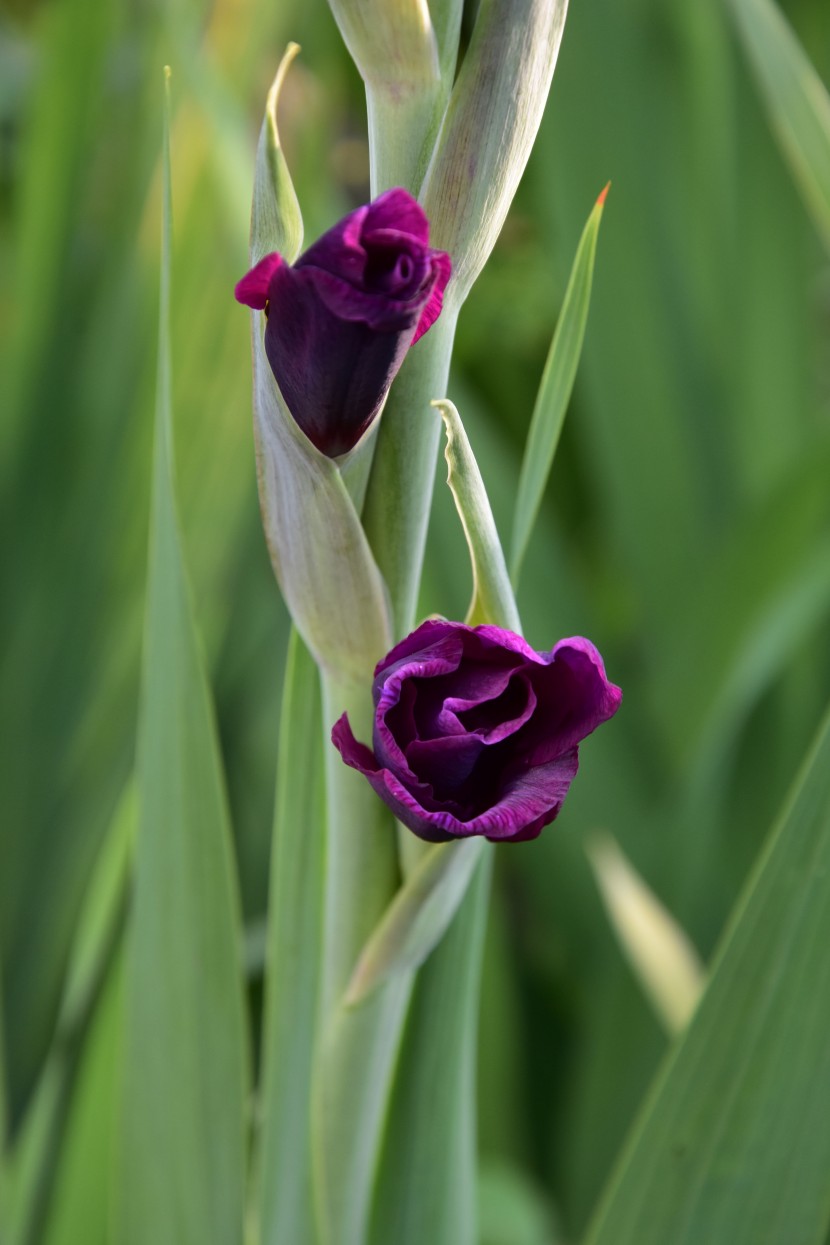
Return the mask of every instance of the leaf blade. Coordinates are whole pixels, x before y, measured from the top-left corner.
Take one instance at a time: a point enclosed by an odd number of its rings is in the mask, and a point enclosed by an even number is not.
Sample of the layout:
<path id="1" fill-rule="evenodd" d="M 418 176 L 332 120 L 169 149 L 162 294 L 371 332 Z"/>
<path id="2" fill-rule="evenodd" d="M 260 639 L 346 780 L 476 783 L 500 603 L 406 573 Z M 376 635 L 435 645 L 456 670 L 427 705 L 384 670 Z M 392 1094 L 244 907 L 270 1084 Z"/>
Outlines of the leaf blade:
<path id="1" fill-rule="evenodd" d="M 322 732 L 319 680 L 316 665 L 295 630 L 289 642 L 280 731 L 277 798 L 272 853 L 266 969 L 266 1003 L 263 1045 L 263 1128 L 260 1152 L 260 1218 L 263 1245 L 278 1245 L 284 1241 L 314 1241 L 311 1182 L 310 1117 L 312 1057 L 315 1046 L 317 1000 L 319 989 L 323 893 L 324 809 L 320 747 Z"/>
<path id="2" fill-rule="evenodd" d="M 830 250 L 830 96 L 783 15 L 771 0 L 731 0 L 731 7 L 739 33 L 753 68 L 777 138 L 805 204 L 826 247 Z"/>
<path id="3" fill-rule="evenodd" d="M 122 1245 L 242 1242 L 246 1135 L 247 1045 L 242 995 L 239 915 L 229 823 L 210 694 L 195 627 L 178 523 L 173 472 L 169 329 L 169 283 L 171 236 L 168 106 L 165 112 L 163 172 L 164 191 L 158 387 L 143 679 L 140 710 L 137 781 L 139 816 L 126 977 L 126 1056 L 115 1237 Z"/>
<path id="4" fill-rule="evenodd" d="M 582 233 L 567 286 L 565 296 L 543 373 L 527 438 L 516 498 L 511 549 L 511 575 L 514 585 L 518 582 L 521 566 L 549 477 L 565 416 L 572 392 L 587 323 L 598 234 L 608 185 L 599 196 Z"/>
<path id="5" fill-rule="evenodd" d="M 830 725 L 828 716 L 735 914 L 693 1022 L 661 1074 L 587 1236 L 585 1245 L 657 1245 L 668 1240 L 681 1245 L 702 1239 L 715 1245 L 748 1245 L 759 1240 L 792 1240 L 804 1245 L 823 1245 L 830 1220 L 830 1196 L 825 1175 L 830 1161 L 830 1138 L 823 1124 L 830 1109 L 830 1050 L 825 1039 L 830 1018 L 830 971 L 825 950 L 830 936 Z M 751 1206 L 746 1202 L 746 1187 L 753 1188 Z"/>

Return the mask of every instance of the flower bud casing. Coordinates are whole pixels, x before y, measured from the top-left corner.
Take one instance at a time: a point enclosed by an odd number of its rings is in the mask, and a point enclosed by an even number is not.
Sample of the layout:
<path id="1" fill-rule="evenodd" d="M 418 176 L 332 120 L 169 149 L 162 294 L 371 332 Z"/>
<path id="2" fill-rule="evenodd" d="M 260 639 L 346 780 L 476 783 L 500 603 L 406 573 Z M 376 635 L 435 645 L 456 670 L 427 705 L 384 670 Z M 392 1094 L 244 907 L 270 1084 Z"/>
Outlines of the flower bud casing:
<path id="1" fill-rule="evenodd" d="M 342 681 L 361 681 L 388 646 L 390 629 L 385 587 L 352 502 L 336 464 L 314 447 L 297 425 L 283 400 L 266 355 L 261 311 L 251 311 L 254 387 L 254 430 L 261 515 L 273 568 L 292 618 L 319 665 L 336 672 Z M 253 264 L 278 248 L 291 260 L 299 249 L 302 232 L 296 198 L 280 148 L 275 113 L 280 86 L 294 50 L 290 48 L 280 67 L 269 100 L 258 151 L 252 209 L 251 256 Z"/>
<path id="2" fill-rule="evenodd" d="M 567 0 L 482 0 L 471 40 L 453 90 L 420 198 L 432 224 L 433 243 L 453 255 L 454 275 L 451 298 L 455 308 L 463 302 L 494 246 L 523 173 L 542 118 L 558 54 L 567 10 Z"/>

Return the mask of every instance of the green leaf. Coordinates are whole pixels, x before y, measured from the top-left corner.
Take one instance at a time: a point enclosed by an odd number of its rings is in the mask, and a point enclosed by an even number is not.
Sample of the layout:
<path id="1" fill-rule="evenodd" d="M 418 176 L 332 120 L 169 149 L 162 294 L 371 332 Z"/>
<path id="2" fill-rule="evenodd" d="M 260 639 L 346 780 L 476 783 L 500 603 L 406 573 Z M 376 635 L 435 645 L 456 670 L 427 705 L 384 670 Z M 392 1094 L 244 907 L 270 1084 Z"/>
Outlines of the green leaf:
<path id="1" fill-rule="evenodd" d="M 316 1204 L 323 1245 L 364 1245 L 373 1183 L 392 1073 L 411 987 L 411 973 L 398 973 L 359 1008 L 345 1008 L 343 998 L 361 950 L 393 900 L 399 881 L 395 823 L 391 812 L 361 775 L 345 765 L 330 741 L 330 726 L 345 710 L 358 737 L 371 737 L 373 714 L 370 681 L 351 688 L 322 677 L 327 804 L 326 873 L 320 1039 L 314 1073 L 313 1126 Z"/>
<path id="2" fill-rule="evenodd" d="M 564 1239 L 554 1220 L 552 1212 L 542 1193 L 519 1167 L 502 1160 L 481 1163 L 478 1175 L 478 1202 L 480 1225 L 480 1245 L 564 1245 Z"/>
<path id="3" fill-rule="evenodd" d="M 830 718 L 828 714 L 777 826 L 739 903 L 713 967 L 710 983 L 687 1033 L 671 1055 L 647 1103 L 586 1240 L 592 1245 L 693 1245 L 756 1245 L 760 1241 L 824 1245 L 830 1223 L 830 1133 L 826 1125 L 830 1112 L 830 959 Z"/>
<path id="4" fill-rule="evenodd" d="M 284 1242 L 314 1242 L 310 1134 L 312 1056 L 315 1046 L 317 1000 L 320 986 L 325 808 L 320 742 L 322 735 L 319 677 L 315 663 L 295 631 L 289 643 L 281 716 L 276 808 L 272 854 L 266 970 L 266 997 L 263 1042 L 262 1135 L 260 1153 L 260 1210 L 262 1245 L 280 1245 Z"/>
<path id="5" fill-rule="evenodd" d="M 388 1111 L 390 1086 L 412 984 L 411 973 L 398 973 L 359 1007 L 348 1008 L 340 1004 L 329 1019 L 315 1066 L 313 1090 L 313 1137 L 316 1204 L 323 1245 L 365 1245 L 373 1184 L 377 1168 L 381 1135 Z"/>
<path id="6" fill-rule="evenodd" d="M 807 208 L 826 246 L 830 249 L 830 96 L 778 7 L 770 0 L 731 0 L 731 6 L 741 38 L 754 70 L 777 138 Z"/>
<path id="7" fill-rule="evenodd" d="M 472 563 L 473 593 L 466 620 L 471 625 L 490 623 L 519 632 L 521 626 L 502 549 L 483 481 L 457 410 L 450 401 L 440 400 L 433 403 L 439 410 L 445 423 L 447 435 L 445 454 L 448 465 L 448 480 L 465 533 Z"/>
<path id="8" fill-rule="evenodd" d="M 134 895 L 126 963 L 126 1020 L 122 1132 L 115 1239 L 122 1245 L 231 1245 L 242 1240 L 246 1145 L 245 1106 L 248 1089 L 247 1048 L 242 991 L 240 925 L 229 822 L 210 694 L 195 626 L 183 558 L 174 491 L 170 390 L 169 287 L 171 222 L 168 130 L 166 123 L 163 166 L 164 201 L 157 412 L 143 675 L 138 734 L 137 790 L 139 806 Z"/>
<path id="9" fill-rule="evenodd" d="M 572 391 L 583 343 L 589 308 L 597 240 L 608 186 L 599 195 L 582 233 L 540 385 L 525 448 L 515 506 L 511 552 L 511 571 L 513 583 L 517 583 L 522 563 L 548 480 Z"/>
<path id="10" fill-rule="evenodd" d="M 672 1035 L 682 1031 L 693 1012 L 704 987 L 704 971 L 693 945 L 681 927 L 650 889 L 611 836 L 599 835 L 588 845 L 588 855 L 610 920 L 623 951 L 665 1030 Z"/>
<path id="11" fill-rule="evenodd" d="M 476 1134 L 475 1083 L 480 969 L 493 851 L 487 844 L 463 901 L 444 939 L 418 973 L 403 1039 L 376 1186 L 376 1201 L 370 1240 L 373 1245 L 476 1245 Z"/>
<path id="12" fill-rule="evenodd" d="M 347 989 L 345 1000 L 347 1006 L 356 1006 L 394 974 L 419 967 L 444 935 L 462 900 L 485 845 L 482 839 L 436 845 L 425 853 L 396 895 L 380 924 L 364 948 Z"/>

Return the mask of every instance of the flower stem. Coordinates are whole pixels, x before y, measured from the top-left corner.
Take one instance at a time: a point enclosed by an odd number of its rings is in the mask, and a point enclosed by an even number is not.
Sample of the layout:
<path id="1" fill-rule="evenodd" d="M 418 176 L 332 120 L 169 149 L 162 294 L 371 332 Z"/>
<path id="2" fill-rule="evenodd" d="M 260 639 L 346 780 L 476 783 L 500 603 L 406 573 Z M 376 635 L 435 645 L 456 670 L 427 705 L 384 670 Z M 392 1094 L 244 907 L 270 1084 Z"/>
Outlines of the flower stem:
<path id="1" fill-rule="evenodd" d="M 446 307 L 438 321 L 408 356 L 392 388 L 381 421 L 363 512 L 364 528 L 390 593 L 395 640 L 400 638 L 413 628 L 421 574 L 442 420 L 430 406 L 432 399 L 445 396 L 457 317 L 453 307 Z"/>
<path id="2" fill-rule="evenodd" d="M 392 815 L 361 776 L 344 765 L 330 741 L 331 726 L 345 711 L 360 738 L 371 738 L 372 707 L 370 685 L 341 684 L 331 673 L 322 676 L 324 738 L 323 742 L 326 770 L 327 808 L 326 876 L 322 997 L 322 1014 L 325 1024 L 334 1011 L 344 991 L 364 943 L 386 909 L 399 883 Z"/>

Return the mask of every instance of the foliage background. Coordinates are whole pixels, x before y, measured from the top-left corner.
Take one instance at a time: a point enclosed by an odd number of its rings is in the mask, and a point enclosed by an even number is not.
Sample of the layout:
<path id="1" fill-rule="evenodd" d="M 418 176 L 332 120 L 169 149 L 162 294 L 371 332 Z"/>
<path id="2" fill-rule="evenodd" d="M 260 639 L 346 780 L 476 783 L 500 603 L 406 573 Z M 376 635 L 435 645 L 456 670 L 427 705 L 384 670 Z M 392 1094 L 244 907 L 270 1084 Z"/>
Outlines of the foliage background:
<path id="1" fill-rule="evenodd" d="M 502 237 L 461 318 L 450 394 L 463 414 L 506 540 L 525 434 L 579 230 L 600 188 L 613 180 L 600 239 L 585 353 L 542 517 L 524 570 L 519 600 L 528 637 L 539 648 L 573 632 L 592 636 L 627 698 L 621 715 L 584 748 L 582 774 L 559 822 L 534 845 L 500 851 L 485 973 L 480 1070 L 481 1155 L 492 1176 L 484 1221 L 487 1242 L 514 1241 L 498 1224 L 512 1198 L 580 1233 L 667 1043 L 608 926 L 583 849 L 592 831 L 609 829 L 707 958 L 826 704 L 830 687 L 830 269 L 772 138 L 722 2 L 581 0 L 572 7 L 543 129 Z M 0 29 L 0 475 L 2 506 L 0 937 L 6 1112 L 13 1128 L 22 1120 L 39 1075 L 67 1052 L 53 1042 L 69 951 L 90 878 L 132 774 L 146 553 L 157 309 L 160 65 L 174 66 L 173 362 L 179 492 L 189 562 L 217 705 L 242 885 L 253 1011 L 257 1015 L 281 671 L 287 627 L 259 529 L 251 443 L 248 321 L 230 295 L 245 267 L 253 154 L 265 92 L 288 38 L 304 47 L 283 94 L 280 129 L 311 239 L 367 194 L 363 92 L 323 0 L 177 0 L 169 5 L 122 0 L 21 0 L 5 8 Z M 108 1131 L 116 1095 L 120 1021 L 116 956 L 83 1050 L 44 1240 L 72 1242 L 70 1223 L 84 1222 L 88 1245 L 106 1239 Z M 467 557 L 440 464 L 422 608 L 461 617 L 468 597 Z M 830 78 L 830 10 L 819 0 L 782 5 L 825 82 Z"/>

